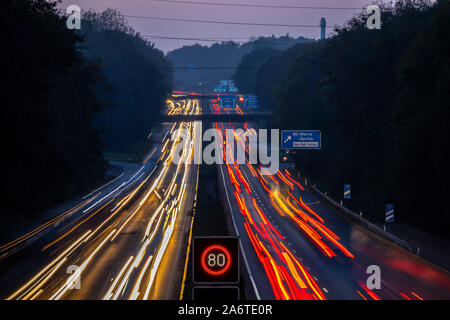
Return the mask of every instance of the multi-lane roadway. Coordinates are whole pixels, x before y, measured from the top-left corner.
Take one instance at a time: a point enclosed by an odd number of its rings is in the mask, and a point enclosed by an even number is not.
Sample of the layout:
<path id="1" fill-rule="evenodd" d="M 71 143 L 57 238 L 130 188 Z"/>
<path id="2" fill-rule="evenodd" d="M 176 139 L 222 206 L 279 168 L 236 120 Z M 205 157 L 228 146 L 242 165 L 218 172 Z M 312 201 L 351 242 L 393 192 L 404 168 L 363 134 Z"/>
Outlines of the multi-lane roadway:
<path id="1" fill-rule="evenodd" d="M 198 166 L 192 159 L 201 155 L 201 124 L 197 122 L 177 122 L 162 125 L 161 130 L 153 133 L 153 139 L 157 141 L 139 165 L 132 166 L 114 179 L 87 192 L 59 214 L 0 246 L 0 295 L 4 299 L 176 299 L 180 296 L 187 266 L 186 255 L 193 219 L 191 213 L 197 194 Z M 239 235 L 242 260 L 242 272 L 248 297 L 259 299 L 309 299 L 313 300 L 342 299 L 376 300 L 381 299 L 450 299 L 450 278 L 449 273 L 353 223 L 343 215 L 331 210 L 322 199 L 314 195 L 298 181 L 296 172 L 281 165 L 276 174 L 270 174 L 264 166 L 249 162 L 249 157 L 241 164 L 226 160 L 236 156 L 237 149 L 231 150 L 227 144 L 222 144 L 224 163 L 217 164 L 219 188 L 232 229 L 231 235 Z M 249 123 L 222 123 L 212 125 L 225 140 L 227 129 L 231 131 L 232 143 L 242 148 L 247 156 L 253 147 L 246 142 L 258 135 L 258 125 Z M 167 100 L 167 115 L 202 113 L 198 99 L 174 100 Z M 234 113 L 244 114 L 240 107 L 223 109 L 216 100 L 210 100 L 207 106 L 201 106 L 213 114 Z M 379 275 L 380 289 L 370 286 L 377 283 L 374 274 Z"/>
<path id="2" fill-rule="evenodd" d="M 389 299 L 450 299 L 450 278 L 449 273 L 382 238 L 354 224 L 329 208 L 322 200 L 314 196 L 297 180 L 295 172 L 281 166 L 276 174 L 270 175 L 263 166 L 249 163 L 248 158 L 245 164 L 229 163 L 219 164 L 219 182 L 222 186 L 227 209 L 230 213 L 234 232 L 241 238 L 241 249 L 249 283 L 255 298 L 266 299 L 360 299 L 368 300 Z M 224 140 L 226 136 L 225 129 L 234 130 L 234 143 L 244 149 L 248 156 L 251 147 L 248 143 L 252 136 L 258 133 L 256 125 L 245 123 L 217 123 L 213 125 L 221 132 Z M 215 113 L 232 112 L 243 113 L 239 108 L 222 110 L 217 102 L 213 100 L 209 109 Z M 379 289 L 372 286 L 378 283 L 372 275 L 379 275 Z M 226 152 L 233 152 L 229 148 L 223 152 L 226 160 Z"/>

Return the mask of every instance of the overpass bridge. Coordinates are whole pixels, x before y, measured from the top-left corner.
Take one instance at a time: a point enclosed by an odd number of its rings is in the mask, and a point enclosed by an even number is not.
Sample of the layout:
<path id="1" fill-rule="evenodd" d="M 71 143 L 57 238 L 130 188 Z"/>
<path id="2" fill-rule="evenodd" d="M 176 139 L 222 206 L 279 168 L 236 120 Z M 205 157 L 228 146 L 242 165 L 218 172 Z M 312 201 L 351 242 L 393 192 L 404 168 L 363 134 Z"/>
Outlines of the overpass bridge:
<path id="1" fill-rule="evenodd" d="M 180 114 L 172 115 L 162 115 L 161 117 L 163 122 L 178 122 L 182 121 L 187 122 L 195 121 L 218 122 L 265 122 L 277 120 L 277 117 L 272 113 L 257 113 L 235 114 L 216 114 L 204 113 L 206 114 L 192 115 L 184 115 Z"/>
<path id="2" fill-rule="evenodd" d="M 182 94 L 180 95 L 174 95 L 169 98 L 169 99 L 174 101 L 192 99 L 216 99 L 221 95 L 217 94 Z"/>

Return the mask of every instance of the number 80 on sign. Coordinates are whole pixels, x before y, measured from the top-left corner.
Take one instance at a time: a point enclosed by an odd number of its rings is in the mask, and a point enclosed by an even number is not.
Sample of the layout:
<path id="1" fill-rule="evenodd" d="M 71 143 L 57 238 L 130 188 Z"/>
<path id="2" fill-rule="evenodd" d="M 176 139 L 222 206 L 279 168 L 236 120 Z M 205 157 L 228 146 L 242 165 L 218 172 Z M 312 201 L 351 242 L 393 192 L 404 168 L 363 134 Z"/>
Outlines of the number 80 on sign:
<path id="1" fill-rule="evenodd" d="M 193 277 L 194 283 L 235 283 L 239 282 L 239 239 L 236 237 L 195 237 L 193 241 Z"/>

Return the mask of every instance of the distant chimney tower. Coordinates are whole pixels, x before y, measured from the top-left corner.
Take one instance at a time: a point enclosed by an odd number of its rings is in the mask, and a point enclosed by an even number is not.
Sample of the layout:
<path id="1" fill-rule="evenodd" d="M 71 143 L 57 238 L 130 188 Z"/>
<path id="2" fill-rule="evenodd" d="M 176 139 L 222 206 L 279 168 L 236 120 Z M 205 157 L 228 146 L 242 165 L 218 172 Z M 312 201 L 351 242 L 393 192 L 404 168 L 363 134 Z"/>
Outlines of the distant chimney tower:
<path id="1" fill-rule="evenodd" d="M 325 30 L 326 26 L 326 20 L 323 16 L 320 21 L 321 35 L 321 37 L 320 37 L 322 40 L 325 39 L 326 34 Z"/>

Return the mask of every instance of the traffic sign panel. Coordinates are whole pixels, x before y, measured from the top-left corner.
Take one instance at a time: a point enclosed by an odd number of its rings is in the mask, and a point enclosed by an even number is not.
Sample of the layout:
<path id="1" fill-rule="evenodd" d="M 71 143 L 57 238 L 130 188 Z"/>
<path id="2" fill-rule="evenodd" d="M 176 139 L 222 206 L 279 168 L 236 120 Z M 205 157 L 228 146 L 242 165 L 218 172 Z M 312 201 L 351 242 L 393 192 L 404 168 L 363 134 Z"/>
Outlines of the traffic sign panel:
<path id="1" fill-rule="evenodd" d="M 281 147 L 284 149 L 321 149 L 321 130 L 282 130 L 281 135 Z"/>
<path id="2" fill-rule="evenodd" d="M 239 283 L 239 238 L 235 237 L 195 237 L 193 240 L 193 283 Z"/>

